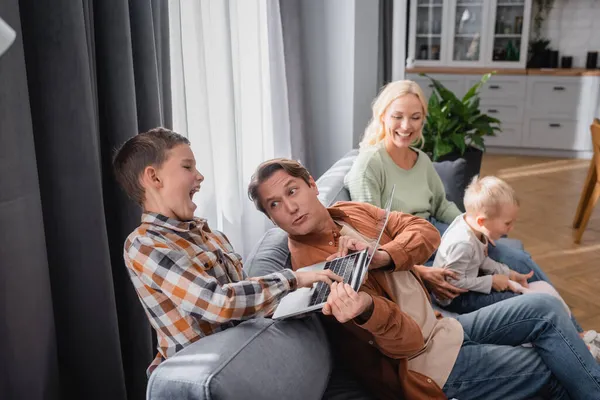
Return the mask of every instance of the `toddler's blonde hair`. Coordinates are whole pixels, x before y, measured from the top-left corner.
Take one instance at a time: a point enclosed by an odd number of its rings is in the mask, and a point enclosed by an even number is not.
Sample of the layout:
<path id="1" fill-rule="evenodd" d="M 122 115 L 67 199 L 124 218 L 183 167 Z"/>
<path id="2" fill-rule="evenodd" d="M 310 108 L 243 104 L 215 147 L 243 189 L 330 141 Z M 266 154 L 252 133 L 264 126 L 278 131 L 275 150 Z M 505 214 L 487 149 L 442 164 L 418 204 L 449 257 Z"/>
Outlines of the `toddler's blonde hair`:
<path id="1" fill-rule="evenodd" d="M 493 176 L 487 176 L 482 178 L 475 176 L 465 191 L 464 204 L 467 213 L 471 215 L 482 213 L 488 218 L 494 218 L 501 214 L 503 207 L 510 205 L 519 206 L 519 201 L 513 188 L 500 178 Z"/>

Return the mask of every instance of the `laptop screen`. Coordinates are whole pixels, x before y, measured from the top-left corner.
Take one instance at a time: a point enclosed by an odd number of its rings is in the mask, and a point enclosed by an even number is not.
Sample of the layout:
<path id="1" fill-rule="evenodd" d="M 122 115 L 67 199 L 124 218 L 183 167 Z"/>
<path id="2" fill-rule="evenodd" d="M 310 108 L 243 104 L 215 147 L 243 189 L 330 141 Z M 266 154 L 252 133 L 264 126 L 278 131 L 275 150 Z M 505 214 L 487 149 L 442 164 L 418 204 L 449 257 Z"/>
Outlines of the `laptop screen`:
<path id="1" fill-rule="evenodd" d="M 376 242 L 371 246 L 370 245 L 368 251 L 369 255 L 367 266 L 369 266 L 376 251 L 379 247 L 379 243 L 384 232 L 386 227 L 390 212 L 392 201 L 395 191 L 395 185 L 393 185 L 391 193 L 387 201 L 384 209 L 385 213 L 381 221 L 380 222 L 381 226 L 379 235 Z"/>

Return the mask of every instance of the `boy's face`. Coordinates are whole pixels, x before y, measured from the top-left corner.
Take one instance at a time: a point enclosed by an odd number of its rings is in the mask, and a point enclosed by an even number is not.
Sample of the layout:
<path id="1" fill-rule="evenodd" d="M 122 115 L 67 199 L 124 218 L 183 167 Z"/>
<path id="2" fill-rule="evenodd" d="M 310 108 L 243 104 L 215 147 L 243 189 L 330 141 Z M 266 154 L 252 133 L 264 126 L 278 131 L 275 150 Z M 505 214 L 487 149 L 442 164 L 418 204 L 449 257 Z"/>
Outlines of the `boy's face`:
<path id="1" fill-rule="evenodd" d="M 505 205 L 501 210 L 500 214 L 493 218 L 481 217 L 481 225 L 483 233 L 489 238 L 495 241 L 506 235 L 511 231 L 516 220 L 519 209 L 519 207 L 511 204 L 512 205 Z"/>
<path id="2" fill-rule="evenodd" d="M 193 195 L 200 189 L 200 185 L 204 178 L 196 169 L 196 163 L 194 155 L 189 145 L 181 144 L 168 151 L 167 158 L 160 168 L 155 170 L 157 180 L 152 188 L 159 208 L 159 212 L 167 217 L 185 221 L 193 219 L 194 213 L 196 206 L 193 201 Z"/>

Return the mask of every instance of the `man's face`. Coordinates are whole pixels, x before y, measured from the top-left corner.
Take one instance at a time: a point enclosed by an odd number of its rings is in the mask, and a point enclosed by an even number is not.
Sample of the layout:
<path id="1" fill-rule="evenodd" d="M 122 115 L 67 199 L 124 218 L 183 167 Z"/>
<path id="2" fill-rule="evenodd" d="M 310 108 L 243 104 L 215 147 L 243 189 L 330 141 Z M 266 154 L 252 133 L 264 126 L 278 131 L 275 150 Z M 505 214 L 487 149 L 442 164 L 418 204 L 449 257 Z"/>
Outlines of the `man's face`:
<path id="1" fill-rule="evenodd" d="M 310 186 L 301 178 L 293 177 L 283 170 L 278 170 L 268 179 L 259 186 L 258 192 L 261 203 L 271 220 L 290 235 L 298 236 L 315 232 L 322 223 L 321 218 L 323 206 L 317 198 L 318 190 L 312 177 L 310 177 Z"/>
<path id="2" fill-rule="evenodd" d="M 192 220 L 196 206 L 193 201 L 193 195 L 200 189 L 200 185 L 204 178 L 197 170 L 195 158 L 189 145 L 181 144 L 168 151 L 167 158 L 160 168 L 156 169 L 156 174 L 160 181 L 161 185 L 158 191 L 162 205 L 161 211 L 165 216 L 183 221 Z"/>

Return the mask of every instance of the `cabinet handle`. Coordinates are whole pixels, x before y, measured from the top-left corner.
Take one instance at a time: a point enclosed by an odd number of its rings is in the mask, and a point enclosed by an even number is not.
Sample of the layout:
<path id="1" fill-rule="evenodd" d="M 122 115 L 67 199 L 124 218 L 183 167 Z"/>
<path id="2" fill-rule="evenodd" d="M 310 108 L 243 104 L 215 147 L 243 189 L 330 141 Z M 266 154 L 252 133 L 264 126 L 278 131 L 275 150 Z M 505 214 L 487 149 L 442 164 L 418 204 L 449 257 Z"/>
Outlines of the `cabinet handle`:
<path id="1" fill-rule="evenodd" d="M 552 89 L 555 91 L 564 91 L 565 89 L 565 87 L 561 86 L 556 86 Z"/>
<path id="2" fill-rule="evenodd" d="M 500 89 L 500 86 L 498 85 L 491 85 L 490 84 L 489 89 L 495 90 Z"/>
<path id="3" fill-rule="evenodd" d="M 496 109 L 488 109 L 488 111 L 487 109 L 488 113 L 498 113 L 498 110 Z"/>
<path id="4" fill-rule="evenodd" d="M 549 127 L 556 128 L 562 127 L 561 126 L 561 124 L 559 123 L 551 123 L 550 122 Z"/>

